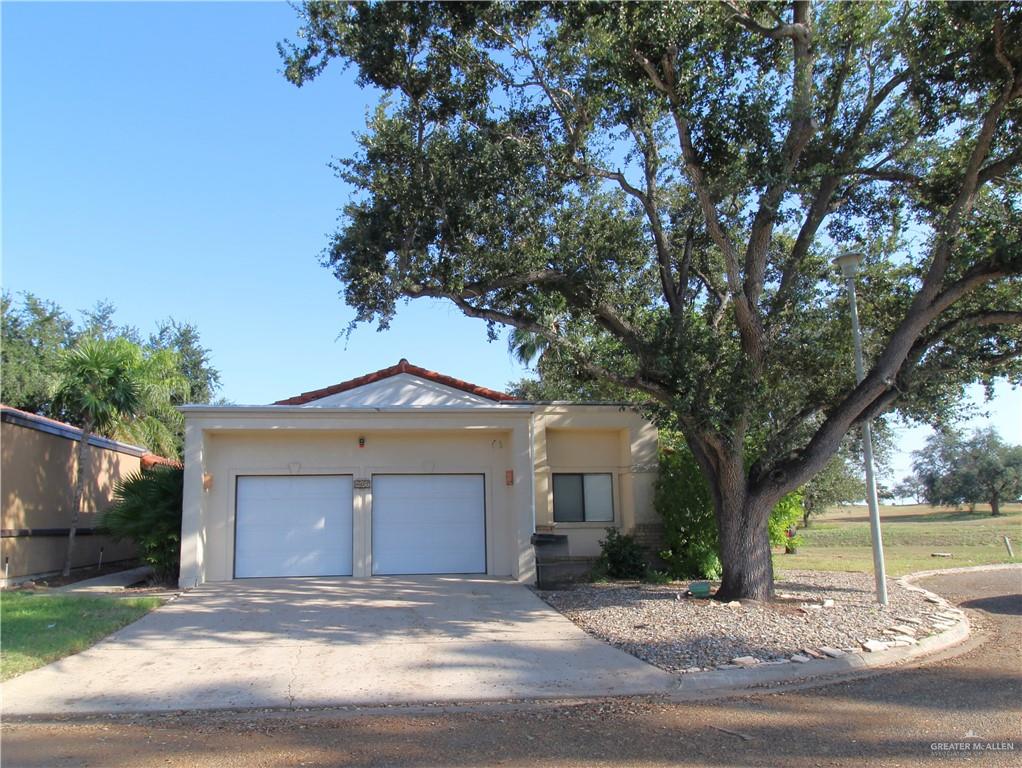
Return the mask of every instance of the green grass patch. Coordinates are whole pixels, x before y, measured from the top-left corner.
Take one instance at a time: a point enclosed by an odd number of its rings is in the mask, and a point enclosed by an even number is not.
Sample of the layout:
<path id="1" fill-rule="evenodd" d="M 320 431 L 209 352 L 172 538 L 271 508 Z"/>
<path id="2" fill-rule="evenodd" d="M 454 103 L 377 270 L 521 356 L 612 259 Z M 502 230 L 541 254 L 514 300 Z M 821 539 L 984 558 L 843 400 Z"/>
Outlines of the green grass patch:
<path id="1" fill-rule="evenodd" d="M 153 597 L 125 598 L 38 595 L 18 592 L 8 592 L 0 596 L 0 679 L 5 680 L 69 655 L 80 652 L 111 633 L 136 620 L 161 604 L 162 599 Z"/>
<path id="2" fill-rule="evenodd" d="M 968 511 L 921 506 L 881 507 L 881 523 L 887 572 L 892 577 L 928 569 L 1017 562 L 1022 562 L 1022 508 L 1015 504 L 1006 508 L 1006 515 L 991 517 L 988 510 Z M 775 554 L 775 568 L 782 571 L 788 569 L 853 571 L 873 572 L 872 554 L 868 514 L 864 506 L 835 509 L 813 521 L 810 527 L 799 531 L 802 543 L 796 555 Z M 1006 535 L 1011 541 L 1017 557 L 1010 559 L 1003 540 Z M 934 552 L 951 553 L 951 558 L 931 557 Z"/>

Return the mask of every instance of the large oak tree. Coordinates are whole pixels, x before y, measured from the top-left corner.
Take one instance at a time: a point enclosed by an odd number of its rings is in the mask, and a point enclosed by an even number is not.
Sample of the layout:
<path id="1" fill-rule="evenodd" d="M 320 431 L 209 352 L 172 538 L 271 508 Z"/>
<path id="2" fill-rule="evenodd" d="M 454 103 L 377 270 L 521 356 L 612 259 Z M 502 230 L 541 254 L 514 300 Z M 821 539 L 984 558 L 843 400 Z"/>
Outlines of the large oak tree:
<path id="1" fill-rule="evenodd" d="M 851 429 L 893 407 L 916 418 L 947 415 L 967 383 L 1000 375 L 1020 379 L 1020 196 L 1022 60 L 1022 6 L 1016 3 L 725 3 L 450 4 L 446 3 L 306 3 L 297 41 L 281 45 L 288 78 L 298 86 L 321 74 L 332 60 L 355 67 L 359 83 L 384 92 L 354 155 L 337 163 L 338 173 L 357 190 L 325 255 L 358 319 L 386 326 L 402 298 L 446 298 L 468 316 L 532 333 L 579 374 L 649 398 L 675 419 L 712 486 L 724 569 L 721 596 L 767 598 L 774 588 L 766 522 L 773 504 L 823 468 Z M 867 254 L 860 286 L 868 371 L 858 386 L 852 372 L 848 307 L 830 258 L 848 247 Z"/>

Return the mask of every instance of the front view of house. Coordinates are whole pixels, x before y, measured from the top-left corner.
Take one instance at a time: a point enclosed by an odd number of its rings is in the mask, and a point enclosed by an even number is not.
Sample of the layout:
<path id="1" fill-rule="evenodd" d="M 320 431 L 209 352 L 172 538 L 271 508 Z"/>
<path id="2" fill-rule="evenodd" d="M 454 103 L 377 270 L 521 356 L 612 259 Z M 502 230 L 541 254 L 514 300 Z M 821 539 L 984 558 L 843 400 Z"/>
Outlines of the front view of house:
<path id="1" fill-rule="evenodd" d="M 640 532 L 655 525 L 652 498 L 657 451 L 657 430 L 634 410 L 615 404 L 529 403 L 400 361 L 391 368 L 265 406 L 185 406 L 186 436 L 180 585 L 188 588 L 207 581 L 286 576 L 371 576 L 415 574 L 485 574 L 531 581 L 534 577 L 533 532 L 566 533 L 570 556 L 590 557 L 599 553 L 599 542 L 608 527 Z"/>

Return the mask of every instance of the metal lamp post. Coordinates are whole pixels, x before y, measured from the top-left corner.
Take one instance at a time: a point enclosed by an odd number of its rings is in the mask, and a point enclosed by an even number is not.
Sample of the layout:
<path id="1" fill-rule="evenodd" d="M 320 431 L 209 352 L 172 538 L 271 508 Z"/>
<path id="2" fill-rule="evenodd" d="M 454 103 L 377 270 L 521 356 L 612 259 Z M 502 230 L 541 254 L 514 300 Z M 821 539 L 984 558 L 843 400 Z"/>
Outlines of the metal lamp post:
<path id="1" fill-rule="evenodd" d="M 871 428 L 871 420 L 866 420 L 862 427 L 862 435 L 866 482 L 866 494 L 869 511 L 877 602 L 885 607 L 888 603 L 886 576 L 875 474 Z M 850 252 L 836 258 L 834 262 L 840 269 L 845 281 L 849 298 L 854 348 L 856 383 L 861 383 L 865 376 L 863 362 L 860 329 L 857 308 L 855 280 L 862 257 L 862 253 Z"/>

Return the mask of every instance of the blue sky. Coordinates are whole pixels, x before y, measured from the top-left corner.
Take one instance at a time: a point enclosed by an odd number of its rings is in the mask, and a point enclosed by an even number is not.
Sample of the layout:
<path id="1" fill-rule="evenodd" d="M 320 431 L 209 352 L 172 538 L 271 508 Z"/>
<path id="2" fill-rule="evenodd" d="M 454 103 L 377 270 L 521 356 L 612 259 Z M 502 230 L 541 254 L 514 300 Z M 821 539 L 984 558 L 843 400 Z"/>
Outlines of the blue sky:
<path id="1" fill-rule="evenodd" d="M 509 356 L 503 342 L 487 343 L 485 327 L 444 304 L 418 301 L 402 307 L 389 332 L 361 326 L 346 342 L 341 335 L 353 315 L 338 296 L 339 284 L 317 260 L 349 190 L 327 167 L 329 159 L 350 154 L 375 95 L 356 88 L 353 74 L 336 67 L 300 90 L 283 80 L 275 44 L 298 28 L 294 9 L 283 3 L 4 3 L 2 7 L 2 141 L 3 285 L 9 292 L 31 291 L 74 311 L 106 298 L 118 307 L 117 320 L 147 331 L 166 316 L 196 324 L 222 375 L 224 396 L 238 403 L 269 402 L 390 365 L 400 358 L 499 390 L 525 373 Z M 1022 395 L 1001 386 L 990 420 L 1007 439 L 1018 440 Z M 902 432 L 905 449 L 919 448 L 927 430 Z M 896 460 L 896 476 L 907 470 L 907 457 Z"/>
<path id="2" fill-rule="evenodd" d="M 4 284 L 7 291 L 31 291 L 76 311 L 105 298 L 117 305 L 119 321 L 148 329 L 168 315 L 197 325 L 223 376 L 224 395 L 237 403 L 264 403 L 390 365 L 402 358 L 498 389 L 524 374 L 501 343 L 487 344 L 485 326 L 440 303 L 409 303 L 385 335 L 363 326 L 347 341 L 337 339 L 353 315 L 338 297 L 339 284 L 317 260 L 348 191 L 326 165 L 331 158 L 349 153 L 374 96 L 355 87 L 352 74 L 337 68 L 301 90 L 283 80 L 275 44 L 298 28 L 295 12 L 287 4 L 17 4 L 3 3 L 3 214 Z"/>

